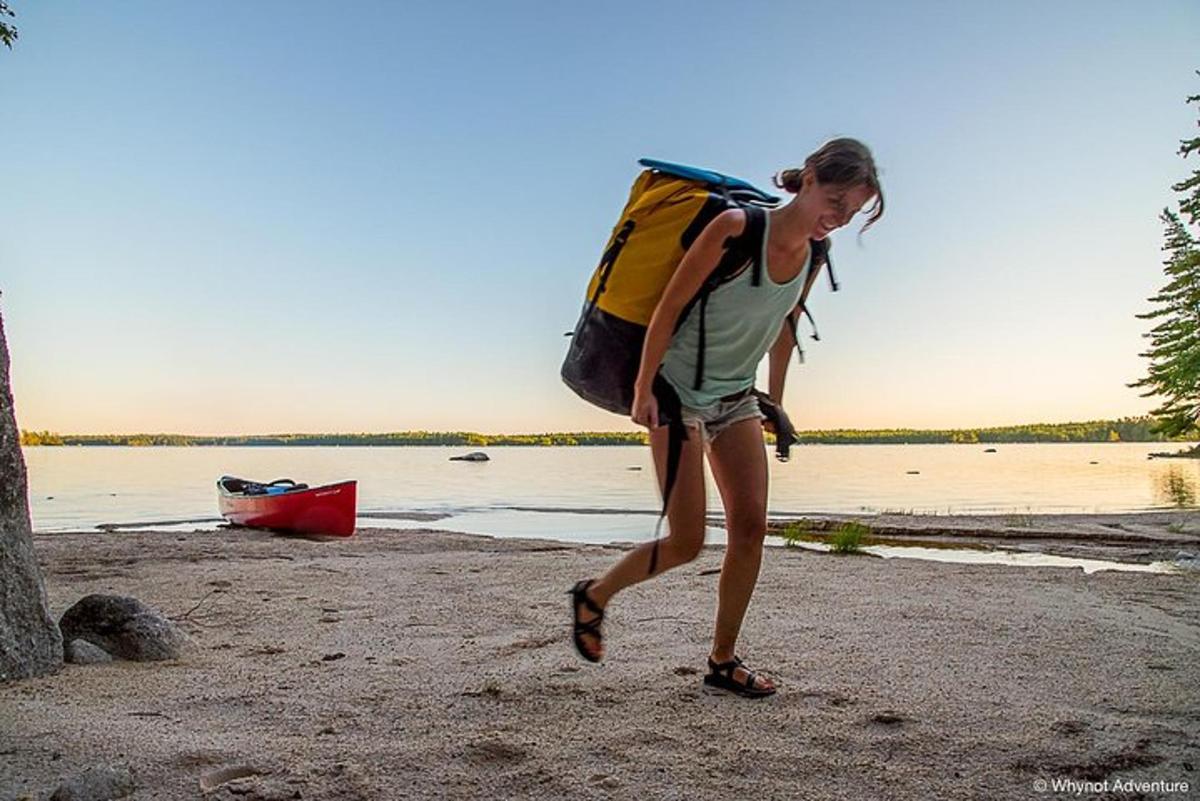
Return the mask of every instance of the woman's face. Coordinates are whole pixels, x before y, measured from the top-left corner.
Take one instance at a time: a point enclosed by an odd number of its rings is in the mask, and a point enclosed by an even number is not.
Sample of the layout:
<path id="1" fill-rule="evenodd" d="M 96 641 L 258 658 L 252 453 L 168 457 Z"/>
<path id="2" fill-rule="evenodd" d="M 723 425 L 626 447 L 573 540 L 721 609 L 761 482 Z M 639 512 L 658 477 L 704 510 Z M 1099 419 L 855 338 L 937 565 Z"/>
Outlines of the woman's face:
<path id="1" fill-rule="evenodd" d="M 833 231 L 846 225 L 874 196 L 874 192 L 868 187 L 862 184 L 850 186 L 832 184 L 826 185 L 815 183 L 814 188 L 816 193 L 817 213 L 815 226 L 812 237 L 818 240 L 824 239 Z"/>

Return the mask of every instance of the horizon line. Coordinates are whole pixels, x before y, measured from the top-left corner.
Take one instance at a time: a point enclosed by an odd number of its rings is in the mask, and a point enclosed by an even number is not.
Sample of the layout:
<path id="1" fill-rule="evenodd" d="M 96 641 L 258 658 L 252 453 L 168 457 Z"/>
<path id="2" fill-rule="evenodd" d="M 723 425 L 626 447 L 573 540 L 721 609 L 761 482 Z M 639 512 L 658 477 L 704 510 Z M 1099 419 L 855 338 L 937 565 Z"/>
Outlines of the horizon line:
<path id="1" fill-rule="evenodd" d="M 474 435 L 486 437 L 521 436 L 565 436 L 581 434 L 596 435 L 619 435 L 644 434 L 647 429 L 625 430 L 579 430 L 491 433 L 461 429 L 432 430 L 428 429 L 405 429 L 386 431 L 306 431 L 260 432 L 242 434 L 212 433 L 149 432 L 145 431 L 89 433 L 76 432 L 64 433 L 49 429 L 31 429 L 19 428 L 19 434 L 51 435 L 59 437 L 177 437 L 200 438 L 279 437 L 339 437 L 406 435 L 418 434 L 431 435 Z M 826 428 L 796 429 L 796 433 L 825 432 L 938 432 L 983 431 L 1040 426 L 1053 427 L 1129 422 L 1149 422 L 1155 419 L 1150 415 L 1131 415 L 1122 417 L 1054 422 L 1043 421 L 997 425 L 948 427 L 912 427 L 902 426 L 867 428 L 835 427 Z"/>

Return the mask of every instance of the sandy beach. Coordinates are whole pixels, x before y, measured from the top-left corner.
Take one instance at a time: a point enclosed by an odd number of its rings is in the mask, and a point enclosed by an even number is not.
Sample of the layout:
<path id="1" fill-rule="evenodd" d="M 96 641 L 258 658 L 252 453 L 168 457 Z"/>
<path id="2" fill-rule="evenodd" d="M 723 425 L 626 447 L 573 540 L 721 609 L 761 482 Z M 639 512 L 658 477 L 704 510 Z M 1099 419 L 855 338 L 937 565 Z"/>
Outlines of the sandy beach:
<path id="1" fill-rule="evenodd" d="M 781 692 L 761 702 L 710 694 L 701 688 L 722 549 L 709 546 L 695 562 L 619 596 L 609 610 L 606 663 L 597 667 L 578 660 L 570 647 L 566 588 L 614 561 L 621 547 L 505 539 L 423 530 L 362 529 L 348 541 L 312 541 L 230 528 L 215 532 L 92 532 L 35 536 L 55 616 L 88 592 L 131 594 L 174 618 L 195 642 L 186 657 L 174 662 L 68 665 L 54 676 L 0 686 L 0 798 L 41 797 L 66 777 L 97 764 L 129 765 L 139 783 L 133 799 L 639 798 L 1012 799 L 1078 796 L 1052 782 L 1188 782 L 1188 792 L 1114 791 L 1082 797 L 1179 798 L 1200 795 L 1200 576 L 952 564 L 770 548 L 742 636 L 742 657 L 774 678 Z M 1046 537 L 1065 547 L 1124 549 L 1133 560 L 1169 553 L 1189 537 L 1170 534 L 1159 544 L 1122 541 L 1123 531 L 1095 524 L 1114 540 L 1091 543 L 1082 520 L 1056 540 L 1037 520 L 989 527 L 943 517 L 934 536 Z M 225 767 L 254 773 L 202 793 L 201 783 Z M 924 538 L 923 520 L 898 521 Z"/>

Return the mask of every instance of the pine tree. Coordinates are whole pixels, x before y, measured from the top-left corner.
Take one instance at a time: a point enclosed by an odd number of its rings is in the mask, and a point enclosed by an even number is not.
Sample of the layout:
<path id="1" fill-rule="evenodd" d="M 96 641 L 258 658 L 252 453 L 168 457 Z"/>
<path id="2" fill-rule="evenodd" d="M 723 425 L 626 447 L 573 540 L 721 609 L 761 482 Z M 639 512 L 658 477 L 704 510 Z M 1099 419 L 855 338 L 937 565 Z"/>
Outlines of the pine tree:
<path id="1" fill-rule="evenodd" d="M 10 23 L 4 20 L 5 17 L 11 18 L 15 16 L 5 0 L 0 0 L 0 44 L 5 44 L 11 51 L 13 42 L 18 38 L 17 29 Z"/>
<path id="2" fill-rule="evenodd" d="M 1129 386 L 1146 389 L 1142 397 L 1157 396 L 1162 404 L 1153 411 L 1157 430 L 1169 437 L 1188 435 L 1200 431 L 1200 243 L 1193 231 L 1200 223 L 1200 169 L 1195 169 L 1189 178 L 1173 185 L 1172 189 L 1183 196 L 1179 202 L 1179 215 L 1166 208 L 1160 217 L 1166 228 L 1164 250 L 1169 255 L 1163 264 L 1168 283 L 1148 301 L 1156 308 L 1136 317 L 1156 322 L 1146 337 L 1150 341 L 1150 347 L 1140 355 L 1150 360 L 1147 376 Z M 1180 155 L 1186 157 L 1200 150 L 1200 136 L 1181 142 Z M 1187 103 L 1200 103 L 1200 95 L 1188 97 Z"/>

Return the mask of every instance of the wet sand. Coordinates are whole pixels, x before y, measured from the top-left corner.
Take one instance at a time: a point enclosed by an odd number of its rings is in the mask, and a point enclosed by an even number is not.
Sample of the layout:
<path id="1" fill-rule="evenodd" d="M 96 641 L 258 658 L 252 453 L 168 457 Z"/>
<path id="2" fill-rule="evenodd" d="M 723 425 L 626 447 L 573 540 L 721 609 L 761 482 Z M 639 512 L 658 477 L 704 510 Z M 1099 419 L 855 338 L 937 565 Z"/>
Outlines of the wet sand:
<path id="1" fill-rule="evenodd" d="M 697 561 L 623 593 L 609 609 L 606 664 L 584 664 L 570 649 L 566 588 L 576 579 L 599 572 L 619 556 L 621 548 L 407 530 L 365 529 L 349 540 L 319 542 L 243 530 L 53 534 L 34 537 L 56 617 L 87 592 L 128 593 L 174 617 L 195 641 L 187 657 L 171 663 L 67 666 L 56 676 L 0 686 L 0 800 L 38 794 L 96 763 L 129 765 L 140 783 L 133 799 L 200 798 L 202 778 L 228 766 L 256 772 L 205 794 L 213 799 L 564 798 L 740 798 L 881 799 L 1077 797 L 1067 791 L 1038 793 L 1036 782 L 1134 780 L 1200 783 L 1200 576 L 1097 572 L 839 556 L 770 548 L 739 647 L 747 662 L 771 675 L 781 689 L 775 697 L 753 702 L 701 690 L 722 549 L 709 546 Z M 1187 549 L 1188 529 L 1171 518 L 1162 544 L 1113 540 L 1050 538 L 1060 544 L 1168 554 Z M 1006 537 L 1002 529 L 939 516 L 938 525 L 987 539 Z M 1031 542 L 1047 533 L 1026 520 L 1017 520 Z M 1149 792 L 1111 798 L 1190 796 Z"/>

